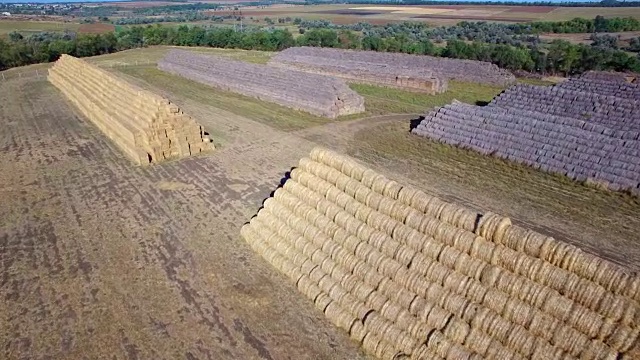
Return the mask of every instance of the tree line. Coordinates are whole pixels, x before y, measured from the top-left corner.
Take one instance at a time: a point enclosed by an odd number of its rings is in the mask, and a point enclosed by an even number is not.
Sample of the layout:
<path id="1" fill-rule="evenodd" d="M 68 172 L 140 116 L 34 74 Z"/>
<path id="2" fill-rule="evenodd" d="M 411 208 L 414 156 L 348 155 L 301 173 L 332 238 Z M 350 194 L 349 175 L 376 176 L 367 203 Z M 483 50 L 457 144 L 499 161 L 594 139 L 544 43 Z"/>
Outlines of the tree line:
<path id="1" fill-rule="evenodd" d="M 510 70 L 523 70 L 528 72 L 574 74 L 589 70 L 608 70 L 640 72 L 640 59 L 623 51 L 609 48 L 570 43 L 566 41 L 556 40 L 544 47 L 533 45 L 513 45 L 475 41 L 471 42 L 452 39 L 441 45 L 437 45 L 429 39 L 412 37 L 405 33 L 398 33 L 385 37 L 374 34 L 367 34 L 341 29 L 310 29 L 295 39 L 288 30 L 274 29 L 251 29 L 241 32 L 228 27 L 208 28 L 193 26 L 168 27 L 159 25 L 136 26 L 113 33 L 94 35 L 78 35 L 74 33 L 40 33 L 25 37 L 13 32 L 8 40 L 0 40 L 0 70 L 36 63 L 55 61 L 62 53 L 80 57 L 99 55 L 134 48 L 157 45 L 200 46 L 254 50 L 277 51 L 294 46 L 315 46 L 439 56 L 452 58 L 488 61 Z"/>

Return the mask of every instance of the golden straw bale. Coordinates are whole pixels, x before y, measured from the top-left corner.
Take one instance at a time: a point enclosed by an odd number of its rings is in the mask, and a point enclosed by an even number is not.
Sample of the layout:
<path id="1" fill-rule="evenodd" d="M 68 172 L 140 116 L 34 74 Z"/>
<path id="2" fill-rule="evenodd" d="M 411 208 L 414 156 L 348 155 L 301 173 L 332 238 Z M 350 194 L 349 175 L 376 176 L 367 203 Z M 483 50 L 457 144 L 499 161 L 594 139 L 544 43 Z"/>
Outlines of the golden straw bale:
<path id="1" fill-rule="evenodd" d="M 380 312 L 385 303 L 389 300 L 388 299 L 383 293 L 376 291 L 372 291 L 374 292 L 371 292 L 366 300 L 365 304 L 370 307 L 377 312 Z"/>
<path id="2" fill-rule="evenodd" d="M 445 202 L 435 197 L 431 197 L 428 203 L 424 212 L 428 215 L 435 218 L 440 219 L 442 211 L 444 208 L 448 203 Z"/>
<path id="3" fill-rule="evenodd" d="M 421 232 L 428 235 L 432 235 L 435 234 L 436 230 L 441 223 L 440 221 L 434 218 L 429 216 L 425 216 L 422 220 L 418 229 Z"/>
<path id="4" fill-rule="evenodd" d="M 382 197 L 380 202 L 377 208 L 375 209 L 377 210 L 381 213 L 387 216 L 389 216 L 395 204 L 395 201 L 386 197 Z"/>
<path id="5" fill-rule="evenodd" d="M 380 202 L 385 198 L 381 195 L 373 192 L 370 192 L 365 201 L 365 204 L 369 207 L 375 210 L 379 209 Z"/>
<path id="6" fill-rule="evenodd" d="M 372 249 L 368 254 L 366 258 L 366 262 L 370 266 L 375 269 L 379 269 L 382 262 L 386 257 L 381 253 L 375 249 Z M 364 243 L 363 246 L 365 245 Z"/>
<path id="7" fill-rule="evenodd" d="M 318 147 L 314 147 L 316 148 L 313 148 L 310 154 L 310 158 L 318 162 L 323 162 L 325 156 L 327 156 L 329 152 L 325 149 Z"/>
<path id="8" fill-rule="evenodd" d="M 391 180 L 389 181 L 388 181 L 382 192 L 383 195 L 391 198 L 395 200 L 397 200 L 399 196 L 399 194 L 402 188 L 402 186 L 396 182 L 392 180 Z"/>
<path id="9" fill-rule="evenodd" d="M 586 335 L 579 332 L 572 328 L 565 326 L 560 326 L 555 329 L 552 341 L 555 347 L 563 349 L 571 355 L 575 357 L 579 356 L 583 349 L 587 348 L 589 346 L 590 342 Z"/>
<path id="10" fill-rule="evenodd" d="M 372 285 L 363 282 L 359 282 L 355 287 L 352 292 L 353 295 L 357 298 L 361 300 L 366 302 L 367 306 L 369 306 L 369 302 L 365 300 L 367 300 L 370 296 L 371 297 L 375 290 Z"/>
<path id="11" fill-rule="evenodd" d="M 481 216 L 478 222 L 476 233 L 484 238 L 497 244 L 501 244 L 504 236 L 507 230 L 511 226 L 511 222 L 509 218 L 502 217 L 491 212 L 487 212 Z"/>
<path id="12" fill-rule="evenodd" d="M 316 308 L 323 312 L 324 312 L 327 307 L 332 301 L 328 295 L 324 293 L 321 293 L 321 294 L 317 296 L 315 300 L 315 304 Z"/>
<path id="13" fill-rule="evenodd" d="M 334 184 L 337 188 L 346 193 L 347 185 L 353 180 L 349 177 L 343 174 L 338 171 L 333 171 L 334 174 L 335 172 L 335 179 L 332 180 L 334 181 L 328 180 L 329 182 Z"/>
<path id="14" fill-rule="evenodd" d="M 370 189 L 359 184 L 358 183 L 357 189 L 356 189 L 354 198 L 359 202 L 363 204 L 366 204 L 366 200 L 367 196 L 371 193 Z"/>
<path id="15" fill-rule="evenodd" d="M 302 276 L 297 282 L 297 286 L 300 291 L 313 301 L 323 292 L 308 276 Z"/>
<path id="16" fill-rule="evenodd" d="M 348 195 L 344 193 L 342 193 L 337 197 L 335 202 L 337 206 L 341 207 L 342 209 L 346 209 L 350 203 L 359 204 L 358 202 L 357 202 L 352 198 Z"/>
<path id="17" fill-rule="evenodd" d="M 324 312 L 328 319 L 340 328 L 346 331 L 350 330 L 354 322 L 358 321 L 354 316 L 345 311 L 335 302 L 331 302 L 326 308 Z"/>
<path id="18" fill-rule="evenodd" d="M 383 195 L 383 193 L 384 189 L 389 181 L 387 178 L 381 175 L 378 175 L 374 180 L 370 187 L 372 190 L 381 195 Z"/>
<path id="19" fill-rule="evenodd" d="M 445 266 L 451 268 L 449 269 L 454 269 L 456 263 L 458 259 L 462 254 L 459 250 L 449 246 L 445 246 L 441 252 L 438 261 L 442 263 Z"/>
<path id="20" fill-rule="evenodd" d="M 407 266 L 412 263 L 416 257 L 418 253 L 409 247 L 404 245 L 399 247 L 398 251 L 396 253 L 395 259 L 400 263 L 406 266 Z"/>
<path id="21" fill-rule="evenodd" d="M 397 200 L 398 200 L 402 203 L 408 206 L 412 206 L 412 201 L 413 199 L 420 191 L 413 187 L 409 186 L 402 186 L 398 193 Z"/>
<path id="22" fill-rule="evenodd" d="M 355 321 L 357 322 L 354 322 L 350 330 L 349 331 L 349 335 L 351 339 L 361 344 L 367 332 L 364 326 L 360 321 Z"/>
<path id="23" fill-rule="evenodd" d="M 365 170 L 361 179 L 361 183 L 368 188 L 371 188 L 373 183 L 379 178 L 383 178 L 382 176 L 378 174 L 374 171 L 370 169 L 366 169 L 368 170 Z"/>
<path id="24" fill-rule="evenodd" d="M 376 333 L 369 331 L 365 336 L 362 342 L 362 346 L 365 351 L 370 354 L 374 355 L 376 354 L 376 350 L 381 340 L 380 336 Z"/>
<path id="25" fill-rule="evenodd" d="M 348 180 L 345 186 L 343 191 L 357 201 L 362 203 L 363 201 L 357 197 L 356 196 L 361 189 L 363 190 L 367 190 L 366 187 L 362 186 L 359 182 L 353 179 L 349 178 L 347 178 Z"/>
<path id="26" fill-rule="evenodd" d="M 388 274 L 396 274 L 404 267 L 392 258 L 385 257 L 379 264 L 377 268 L 381 273 Z M 373 263 L 371 263 L 372 265 L 373 267 Z"/>
<path id="27" fill-rule="evenodd" d="M 414 360 L 441 360 L 443 357 L 435 353 L 425 345 L 423 344 L 416 350 L 412 353 L 411 359 Z"/>
<path id="28" fill-rule="evenodd" d="M 393 206 L 392 206 L 388 215 L 403 225 L 405 223 L 409 215 L 416 210 L 397 202 L 394 202 Z M 419 223 L 415 226 L 419 226 Z"/>

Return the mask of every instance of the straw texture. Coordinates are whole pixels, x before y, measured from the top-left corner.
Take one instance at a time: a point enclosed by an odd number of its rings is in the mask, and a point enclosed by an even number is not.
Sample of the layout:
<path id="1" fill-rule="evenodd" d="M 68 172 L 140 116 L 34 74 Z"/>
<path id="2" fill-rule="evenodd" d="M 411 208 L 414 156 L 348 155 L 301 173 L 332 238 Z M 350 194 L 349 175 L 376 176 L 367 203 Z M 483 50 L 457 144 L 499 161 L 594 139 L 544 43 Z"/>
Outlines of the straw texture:
<path id="1" fill-rule="evenodd" d="M 482 214 L 428 195 L 417 189 L 399 184 L 349 158 L 317 147 L 292 171 L 289 179 L 266 200 L 258 215 L 242 228 L 242 235 L 254 250 L 295 282 L 301 292 L 337 326 L 343 329 L 372 356 L 384 359 L 634 359 L 640 356 L 640 313 L 638 277 L 617 266 L 550 237 L 513 225 L 508 218 L 489 213 Z"/>
<path id="2" fill-rule="evenodd" d="M 137 164 L 144 165 L 160 162 L 165 160 L 189 156 L 214 148 L 209 138 L 205 136 L 202 127 L 168 100 L 150 92 L 138 88 L 107 72 L 80 59 L 67 55 L 62 55 L 49 71 L 48 80 L 56 87 L 94 124 Z"/>

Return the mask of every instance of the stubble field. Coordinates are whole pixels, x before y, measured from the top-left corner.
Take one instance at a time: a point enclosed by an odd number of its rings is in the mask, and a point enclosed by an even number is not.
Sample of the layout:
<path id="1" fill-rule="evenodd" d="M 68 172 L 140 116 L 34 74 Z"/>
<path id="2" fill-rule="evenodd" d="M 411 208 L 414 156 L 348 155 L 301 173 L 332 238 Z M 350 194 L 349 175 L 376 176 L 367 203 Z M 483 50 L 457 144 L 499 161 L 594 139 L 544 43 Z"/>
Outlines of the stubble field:
<path id="1" fill-rule="evenodd" d="M 8 206 L 0 207 L 0 293 L 6 306 L 0 309 L 0 358 L 41 357 L 47 355 L 57 358 L 116 356 L 122 358 L 178 358 L 308 359 L 363 358 L 356 344 L 332 325 L 290 283 L 250 250 L 238 233 L 290 168 L 315 145 L 322 145 L 354 157 L 397 181 L 419 186 L 427 192 L 480 210 L 495 212 L 639 271 L 640 249 L 634 241 L 640 228 L 638 199 L 577 184 L 555 176 L 436 143 L 409 134 L 410 125 L 426 109 L 455 99 L 472 103 L 489 100 L 502 89 L 453 83 L 449 92 L 437 96 L 419 95 L 367 85 L 352 85 L 365 99 L 368 113 L 358 118 L 344 118 L 333 121 L 297 114 L 274 105 L 211 89 L 155 70 L 154 63 L 167 49 L 159 47 L 92 58 L 93 62 L 147 88 L 166 95 L 210 131 L 218 149 L 210 154 L 147 168 L 135 167 L 43 78 L 13 78 L 0 82 L 0 201 Z M 230 51 L 217 52 L 238 59 L 268 59 L 269 53 Z"/>

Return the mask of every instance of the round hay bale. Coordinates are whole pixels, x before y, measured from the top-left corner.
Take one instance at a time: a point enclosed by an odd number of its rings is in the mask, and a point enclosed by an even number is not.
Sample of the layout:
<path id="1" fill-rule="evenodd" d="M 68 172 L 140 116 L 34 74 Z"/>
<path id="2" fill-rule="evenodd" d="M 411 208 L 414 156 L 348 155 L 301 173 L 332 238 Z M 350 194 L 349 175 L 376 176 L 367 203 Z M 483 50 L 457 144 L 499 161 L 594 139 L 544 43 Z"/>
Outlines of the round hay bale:
<path id="1" fill-rule="evenodd" d="M 497 313 L 501 315 L 504 311 L 508 301 L 509 301 L 509 297 L 505 294 L 499 291 L 493 289 L 489 289 L 486 294 L 484 299 L 483 304 Z"/>
<path id="2" fill-rule="evenodd" d="M 472 210 L 462 207 L 460 207 L 454 216 L 453 221 L 453 225 L 454 225 L 466 231 L 473 232 L 475 228 L 479 215 L 478 213 Z"/>
<path id="3" fill-rule="evenodd" d="M 356 237 L 351 235 L 345 241 L 343 245 L 343 246 L 346 250 L 355 254 L 357 254 L 358 253 L 357 248 L 363 243 L 360 239 Z"/>
<path id="4" fill-rule="evenodd" d="M 357 234 L 356 232 L 357 237 L 361 239 L 362 241 L 369 242 L 369 240 L 377 231 L 365 224 L 362 224 L 357 230 Z"/>
<path id="5" fill-rule="evenodd" d="M 395 201 L 386 197 L 382 197 L 380 202 L 377 207 L 376 210 L 385 215 L 390 216 L 392 212 L 392 210 L 395 204 Z"/>
<path id="6" fill-rule="evenodd" d="M 342 161 L 342 166 L 338 169 L 336 170 L 339 170 L 344 174 L 348 176 L 353 178 L 353 176 L 352 174 L 355 168 L 356 167 L 354 163 L 350 161 L 344 161 L 343 163 Z"/>
<path id="7" fill-rule="evenodd" d="M 440 219 L 441 212 L 443 208 L 448 204 L 438 198 L 432 197 L 426 207 L 425 212 L 428 215 L 435 218 Z"/>
<path id="8" fill-rule="evenodd" d="M 409 186 L 403 186 L 398 193 L 397 200 L 398 200 L 402 203 L 408 206 L 412 206 L 413 208 L 412 203 L 413 199 L 420 191 L 413 187 Z"/>
<path id="9" fill-rule="evenodd" d="M 303 276 L 297 281 L 297 286 L 300 292 L 301 292 L 314 302 L 317 298 L 322 292 L 319 287 L 314 284 L 309 278 L 308 276 Z"/>
<path id="10" fill-rule="evenodd" d="M 407 246 L 403 245 L 404 246 L 400 246 L 394 258 L 400 263 L 407 267 L 413 262 L 416 257 L 418 253 L 412 249 Z"/>
<path id="11" fill-rule="evenodd" d="M 461 321 L 454 317 L 445 327 L 443 332 L 445 336 L 454 342 L 460 344 L 464 343 L 465 340 L 470 332 L 471 329 L 469 325 L 462 321 Z"/>
<path id="12" fill-rule="evenodd" d="M 316 308 L 323 312 L 325 311 L 327 307 L 332 301 L 328 295 L 323 292 L 317 296 L 315 300 L 315 304 Z"/>
<path id="13" fill-rule="evenodd" d="M 361 221 L 353 217 L 350 217 L 347 221 L 344 227 L 350 234 L 356 235 L 361 227 L 366 227 L 366 225 Z"/>
<path id="14" fill-rule="evenodd" d="M 306 157 L 304 157 L 300 159 L 298 163 L 298 167 L 305 170 L 306 172 L 309 167 L 312 163 L 314 163 L 314 160 L 311 159 Z"/>
<path id="15" fill-rule="evenodd" d="M 356 276 L 351 274 L 347 274 L 342 280 L 340 283 L 342 287 L 351 293 L 353 293 L 356 286 L 358 284 L 362 282 L 363 281 Z"/>
<path id="16" fill-rule="evenodd" d="M 389 180 L 384 188 L 382 194 L 395 200 L 399 199 L 399 194 L 401 190 L 403 187 L 399 184 L 393 180 Z"/>
<path id="17" fill-rule="evenodd" d="M 437 227 L 442 223 L 438 220 L 432 217 L 428 216 L 423 216 L 422 220 L 418 229 L 421 233 L 433 236 L 436 232 Z"/>
<path id="18" fill-rule="evenodd" d="M 349 179 L 344 189 L 345 193 L 354 198 L 359 202 L 363 202 L 356 197 L 356 195 L 360 189 L 367 190 L 369 190 L 367 188 L 363 186 L 357 181 L 353 179 L 349 178 L 347 179 Z"/>
<path id="19" fill-rule="evenodd" d="M 344 190 L 345 182 L 347 182 L 350 178 L 341 173 L 339 170 L 332 169 L 328 169 L 327 173 L 327 177 L 325 179 L 327 182 L 333 185 L 338 187 L 340 190 Z"/>
<path id="20" fill-rule="evenodd" d="M 370 237 L 368 241 L 368 244 L 375 248 L 382 248 L 383 244 L 387 241 L 389 240 L 388 236 L 382 232 L 376 231 Z"/>
<path id="21" fill-rule="evenodd" d="M 377 175 L 379 176 L 376 176 L 373 182 L 370 187 L 375 192 L 381 195 L 383 195 L 384 191 L 384 189 L 387 185 L 389 181 L 387 178 L 381 175 Z"/>
<path id="22" fill-rule="evenodd" d="M 379 175 L 374 171 L 370 169 L 366 169 L 368 170 L 365 170 L 360 181 L 366 187 L 370 189 L 373 183 Z"/>
<path id="23" fill-rule="evenodd" d="M 428 195 L 423 192 L 419 191 L 416 191 L 416 192 L 411 199 L 411 207 L 412 207 L 423 213 L 427 212 L 428 205 L 432 200 L 434 197 Z M 427 215 L 429 215 L 433 217 L 433 215 L 429 214 Z"/>
<path id="24" fill-rule="evenodd" d="M 372 309 L 364 305 L 361 301 L 357 299 L 351 294 L 347 294 L 344 301 L 344 309 L 361 321 L 362 318 L 363 320 Z"/>
<path id="25" fill-rule="evenodd" d="M 601 334 L 599 329 L 604 329 L 604 319 L 598 314 L 583 306 L 574 306 L 574 311 L 568 311 L 569 317 L 565 322 L 584 334 L 593 339 L 598 338 L 603 339 L 610 334 Z M 625 325 L 621 325 L 617 328 L 625 328 Z"/>
<path id="26" fill-rule="evenodd" d="M 406 207 L 406 212 L 401 215 L 405 217 L 404 218 L 403 223 L 410 227 L 414 229 L 419 229 L 425 218 L 424 214 L 412 208 Z"/>
<path id="27" fill-rule="evenodd" d="M 357 322 L 354 322 L 350 330 L 349 331 L 349 335 L 351 339 L 359 343 L 360 344 L 362 344 L 364 338 L 367 333 L 367 332 L 364 326 L 360 321 L 355 321 Z"/>
<path id="28" fill-rule="evenodd" d="M 326 241 L 323 245 L 321 249 L 324 253 L 331 255 L 335 254 L 340 247 L 341 246 L 333 241 Z"/>
<path id="29" fill-rule="evenodd" d="M 386 257 L 376 249 L 371 249 L 366 258 L 366 262 L 374 269 L 379 269 L 382 262 Z M 363 247 L 367 244 L 362 244 L 361 248 L 362 247 Z"/>
<path id="30" fill-rule="evenodd" d="M 351 178 L 337 171 L 335 171 L 336 175 L 335 176 L 334 182 L 332 182 L 337 188 L 346 193 L 346 190 L 347 186 L 352 180 Z"/>
<path id="31" fill-rule="evenodd" d="M 371 285 L 361 282 L 359 282 L 355 287 L 352 293 L 355 297 L 362 301 L 365 301 L 367 306 L 370 307 L 369 303 L 367 300 L 372 294 L 375 290 L 374 289 Z"/>
<path id="32" fill-rule="evenodd" d="M 369 219 L 369 217 L 373 212 L 374 214 L 374 210 L 362 204 L 360 204 L 360 205 L 356 211 L 355 216 L 357 219 L 365 223 L 368 223 Z"/>
<path id="33" fill-rule="evenodd" d="M 379 209 L 380 203 L 384 198 L 382 195 L 372 192 L 370 192 L 365 201 L 365 204 L 369 207 L 375 210 Z"/>
<path id="34" fill-rule="evenodd" d="M 337 187 L 331 186 L 328 190 L 326 194 L 326 199 L 331 202 L 335 204 L 336 203 L 339 196 L 343 195 L 343 192 L 338 189 Z"/>
<path id="35" fill-rule="evenodd" d="M 388 237 L 387 241 L 383 242 L 382 247 L 379 248 L 382 253 L 383 253 L 387 256 L 394 262 L 397 260 L 393 260 L 396 256 L 401 244 L 398 242 Z"/>
<path id="36" fill-rule="evenodd" d="M 411 213 L 411 212 L 415 212 L 415 210 L 409 207 L 404 205 L 397 202 L 394 202 L 393 206 L 391 208 L 389 215 L 394 219 L 402 224 L 404 224 Z M 419 227 L 419 222 L 418 225 Z"/>
<path id="37" fill-rule="evenodd" d="M 505 346 L 510 349 L 517 349 L 517 353 L 518 352 L 523 355 L 527 358 L 530 358 L 533 354 L 536 342 L 536 337 L 527 332 L 525 328 L 516 326 L 511 329 L 507 342 Z"/>
<path id="38" fill-rule="evenodd" d="M 358 320 L 352 315 L 343 310 L 336 302 L 332 302 L 325 308 L 325 314 L 329 320 L 333 322 L 337 326 L 342 329 L 349 331 L 354 323 Z"/>
<path id="39" fill-rule="evenodd" d="M 375 292 L 370 293 L 370 294 L 366 301 L 366 305 L 370 307 L 377 312 L 380 312 L 382 308 L 384 305 L 388 300 L 384 295 L 379 292 L 373 291 Z M 369 326 L 368 327 L 366 322 L 365 321 L 365 326 L 373 331 Z M 372 317 L 371 315 L 367 318 L 368 321 Z"/>
<path id="40" fill-rule="evenodd" d="M 371 191 L 370 189 L 358 183 L 357 182 L 356 187 L 355 194 L 353 195 L 355 199 L 359 202 L 363 204 L 366 204 L 366 200 L 368 195 L 372 192 Z"/>
<path id="41" fill-rule="evenodd" d="M 339 226 L 343 228 L 344 229 L 349 221 L 353 219 L 354 220 L 355 220 L 352 216 L 352 215 L 343 210 L 340 210 L 335 216 L 333 221 Z"/>
<path id="42" fill-rule="evenodd" d="M 405 267 L 401 264 L 400 264 L 395 260 L 391 258 L 385 257 L 378 265 L 377 269 L 382 273 L 390 276 L 397 275 L 400 270 L 404 268 Z"/>
<path id="43" fill-rule="evenodd" d="M 495 244 L 488 241 L 484 240 L 484 238 L 477 238 L 473 245 L 471 249 L 470 255 L 474 258 L 482 260 L 489 263 L 492 261 L 493 255 L 496 248 Z"/>
<path id="44" fill-rule="evenodd" d="M 387 319 L 393 323 L 395 323 L 400 313 L 404 311 L 402 308 L 396 305 L 389 301 L 389 302 L 385 303 L 382 308 L 381 311 L 382 316 L 383 316 Z"/>
<path id="45" fill-rule="evenodd" d="M 379 336 L 375 333 L 371 331 L 367 332 L 362 342 L 362 346 L 365 351 L 369 354 L 374 355 L 376 354 L 376 350 L 381 340 Z"/>

